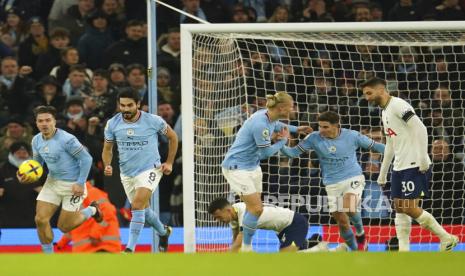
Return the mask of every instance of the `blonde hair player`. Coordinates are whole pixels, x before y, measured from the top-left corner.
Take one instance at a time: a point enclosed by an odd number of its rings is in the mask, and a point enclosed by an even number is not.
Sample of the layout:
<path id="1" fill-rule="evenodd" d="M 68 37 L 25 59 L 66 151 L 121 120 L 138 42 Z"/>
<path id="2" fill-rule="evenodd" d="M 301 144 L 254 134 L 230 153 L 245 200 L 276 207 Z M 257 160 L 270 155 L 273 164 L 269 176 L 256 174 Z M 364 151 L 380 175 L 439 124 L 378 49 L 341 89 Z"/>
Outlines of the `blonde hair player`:
<path id="1" fill-rule="evenodd" d="M 258 111 L 245 121 L 243 125 L 237 133 L 235 141 L 227 153 L 222 163 L 222 170 L 223 174 L 230 186 L 231 190 L 241 197 L 245 204 L 246 208 L 243 221 L 243 239 L 241 249 L 243 252 L 252 251 L 251 242 L 257 226 L 258 220 L 263 211 L 263 205 L 261 200 L 262 184 L 262 172 L 260 166 L 260 160 L 268 158 L 276 153 L 286 144 L 289 137 L 289 133 L 301 133 L 308 134 L 313 130 L 308 126 L 302 126 L 298 127 L 284 124 L 278 120 L 283 119 L 288 119 L 290 114 L 293 110 L 294 104 L 293 98 L 285 92 L 278 92 L 273 95 L 267 95 L 266 109 Z"/>

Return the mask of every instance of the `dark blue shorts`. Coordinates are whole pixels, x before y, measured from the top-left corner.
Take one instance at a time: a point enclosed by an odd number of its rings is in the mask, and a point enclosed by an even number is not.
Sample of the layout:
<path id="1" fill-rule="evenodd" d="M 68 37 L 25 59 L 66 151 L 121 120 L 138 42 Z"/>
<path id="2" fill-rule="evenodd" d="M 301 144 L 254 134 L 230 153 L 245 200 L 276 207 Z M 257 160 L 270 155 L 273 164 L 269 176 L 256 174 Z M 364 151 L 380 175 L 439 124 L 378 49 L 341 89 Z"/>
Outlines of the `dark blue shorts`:
<path id="1" fill-rule="evenodd" d="M 280 243 L 280 249 L 287 247 L 294 243 L 299 249 L 306 249 L 306 245 L 307 243 L 306 238 L 308 231 L 308 221 L 305 217 L 298 213 L 295 213 L 291 224 L 281 231 L 278 236 Z"/>
<path id="2" fill-rule="evenodd" d="M 391 198 L 408 199 L 416 199 L 421 198 L 425 196 L 429 196 L 429 183 L 431 176 L 431 168 L 425 173 L 421 173 L 418 167 L 399 171 L 392 171 L 391 182 Z"/>

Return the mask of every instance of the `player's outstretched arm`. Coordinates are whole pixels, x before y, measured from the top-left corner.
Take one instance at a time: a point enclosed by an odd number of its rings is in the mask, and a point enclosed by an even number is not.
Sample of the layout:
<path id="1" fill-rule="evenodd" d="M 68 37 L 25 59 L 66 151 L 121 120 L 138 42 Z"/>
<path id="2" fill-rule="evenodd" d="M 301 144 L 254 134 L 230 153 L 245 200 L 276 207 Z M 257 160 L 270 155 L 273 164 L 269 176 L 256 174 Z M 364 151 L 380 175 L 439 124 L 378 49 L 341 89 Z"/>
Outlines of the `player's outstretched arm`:
<path id="1" fill-rule="evenodd" d="M 378 185 L 383 186 L 386 184 L 387 180 L 387 174 L 392 161 L 394 156 L 394 151 L 391 138 L 390 137 L 386 137 L 386 145 L 384 151 L 383 159 L 379 175 L 377 182 L 378 182 Z"/>
<path id="2" fill-rule="evenodd" d="M 275 143 L 272 145 L 265 147 L 259 147 L 258 149 L 259 159 L 265 159 L 270 157 L 277 153 L 287 142 L 289 140 L 286 138 L 282 138 L 284 139 L 279 140 Z"/>
<path id="3" fill-rule="evenodd" d="M 412 131 L 412 136 L 415 137 L 415 141 L 419 144 L 420 151 L 418 157 L 419 155 L 419 160 L 417 160 L 419 165 L 419 169 L 422 173 L 428 170 L 430 163 L 428 153 L 428 134 L 426 128 L 418 116 L 414 115 L 408 120 L 407 125 Z"/>
<path id="4" fill-rule="evenodd" d="M 281 152 L 285 155 L 290 158 L 295 158 L 299 156 L 303 153 L 301 149 L 297 146 L 293 147 L 289 147 L 285 146 L 281 149 Z"/>

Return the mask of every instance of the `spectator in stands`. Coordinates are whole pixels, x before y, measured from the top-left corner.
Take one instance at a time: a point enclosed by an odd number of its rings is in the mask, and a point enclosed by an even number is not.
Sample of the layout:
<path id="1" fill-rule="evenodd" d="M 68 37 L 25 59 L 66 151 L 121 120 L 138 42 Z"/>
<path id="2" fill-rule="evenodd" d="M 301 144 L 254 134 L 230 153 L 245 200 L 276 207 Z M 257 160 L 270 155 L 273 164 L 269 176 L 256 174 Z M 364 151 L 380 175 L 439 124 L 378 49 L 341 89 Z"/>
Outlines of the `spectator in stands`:
<path id="1" fill-rule="evenodd" d="M 391 21 L 416 21 L 421 19 L 422 18 L 422 14 L 420 14 L 417 8 L 416 3 L 414 3 L 414 0 L 399 0 L 390 10 L 388 14 L 388 20 Z"/>
<path id="2" fill-rule="evenodd" d="M 121 250 L 120 232 L 118 220 L 116 214 L 116 209 L 114 205 L 110 203 L 108 196 L 105 192 L 92 186 L 89 181 L 86 184 L 87 192 L 87 196 L 84 200 L 83 207 L 88 207 L 92 201 L 99 202 L 99 208 L 103 215 L 103 221 L 98 223 L 94 220 L 88 220 L 70 232 L 63 235 L 56 245 L 58 250 L 63 249 L 66 245 L 72 241 L 72 253 L 89 253 L 104 252 L 119 253 Z"/>
<path id="3" fill-rule="evenodd" d="M 12 40 L 13 51 L 17 52 L 19 44 L 26 40 L 28 33 L 27 27 L 22 20 L 19 13 L 17 9 L 12 8 L 7 11 L 6 23 L 2 26 L 0 31 L 2 35 L 5 34 L 9 34 Z"/>
<path id="4" fill-rule="evenodd" d="M 354 8 L 354 21 L 357 22 L 368 22 L 373 21 L 373 20 L 370 9 L 368 6 L 369 5 L 359 5 Z"/>
<path id="5" fill-rule="evenodd" d="M 9 150 L 12 144 L 18 142 L 22 142 L 30 144 L 32 140 L 32 131 L 31 127 L 18 117 L 11 117 L 5 127 L 1 129 L 0 146 L 0 163 L 5 162 L 8 158 Z"/>
<path id="6" fill-rule="evenodd" d="M 281 5 L 277 7 L 276 7 L 272 15 L 269 19 L 268 22 L 271 23 L 284 23 L 289 22 L 289 8 L 288 10 L 287 6 Z"/>
<path id="7" fill-rule="evenodd" d="M 86 18 L 94 9 L 94 0 L 78 0 L 77 5 L 72 5 L 67 11 L 66 16 L 58 20 L 49 22 L 49 28 L 62 27 L 68 29 L 70 33 L 71 44 L 75 45 L 85 30 L 86 22 Z"/>
<path id="8" fill-rule="evenodd" d="M 34 68 L 37 62 L 38 56 L 47 52 L 49 43 L 48 39 L 45 33 L 45 28 L 43 23 L 40 18 L 34 17 L 29 20 L 28 24 L 29 28 L 29 35 L 27 39 L 19 45 L 18 57 L 18 61 L 21 66 L 26 65 Z M 34 77 L 36 72 L 33 72 Z"/>
<path id="9" fill-rule="evenodd" d="M 159 67 L 157 70 L 157 93 L 159 102 L 165 102 L 170 103 L 173 107 L 175 111 L 179 111 L 179 107 L 181 103 L 181 96 L 178 87 L 174 87 L 171 79 L 171 75 L 169 70 L 163 67 Z"/>
<path id="10" fill-rule="evenodd" d="M 440 224 L 463 224 L 463 213 L 465 201 L 464 168 L 463 164 L 454 159 L 451 153 L 449 145 L 445 140 L 438 139 L 433 141 L 431 149 L 432 171 L 432 178 L 430 190 L 430 197 L 425 199 L 423 204 L 425 208 L 432 212 L 438 220 Z"/>
<path id="11" fill-rule="evenodd" d="M 127 72 L 125 67 L 121 64 L 117 63 L 113 63 L 108 68 L 110 76 L 110 81 L 111 85 L 118 88 L 126 87 L 130 86 L 129 85 L 126 79 Z"/>
<path id="12" fill-rule="evenodd" d="M 73 47 L 67 47 L 61 51 L 61 63 L 59 66 L 55 66 L 50 72 L 50 75 L 55 77 L 59 83 L 63 85 L 68 77 L 70 72 L 70 67 L 78 64 L 80 60 L 79 52 L 77 48 Z M 86 68 L 85 71 L 87 79 L 90 80 L 92 75 L 92 71 Z"/>
<path id="13" fill-rule="evenodd" d="M 70 7 L 78 4 L 78 0 L 60 0 L 58 1 L 53 1 L 53 4 L 49 13 L 48 19 L 50 27 L 54 25 L 56 25 L 56 21 L 62 20 L 67 14 L 67 12 Z"/>
<path id="14" fill-rule="evenodd" d="M 382 8 L 380 4 L 376 2 L 372 3 L 371 3 L 370 7 L 370 11 L 372 19 L 372 21 L 383 21 L 384 13 Z"/>
<path id="15" fill-rule="evenodd" d="M 79 55 L 82 62 L 86 64 L 88 68 L 94 70 L 102 67 L 103 55 L 106 48 L 110 46 L 113 42 L 113 38 L 111 34 L 109 29 L 107 16 L 100 10 L 96 10 L 88 15 L 87 20 L 88 25 L 84 34 L 79 40 L 78 45 Z"/>
<path id="16" fill-rule="evenodd" d="M 127 65 L 126 71 L 127 69 L 127 80 L 131 88 L 139 92 L 140 99 L 143 99 L 141 104 L 143 105 L 147 105 L 148 103 L 148 95 L 147 91 L 148 91 L 146 80 L 145 71 L 145 67 L 140 64 L 132 64 L 128 66 Z"/>
<path id="17" fill-rule="evenodd" d="M 69 46 L 70 42 L 69 32 L 63 28 L 57 28 L 52 30 L 50 34 L 50 44 L 46 53 L 39 55 L 35 69 L 35 77 L 40 78 L 44 76 L 49 75 L 52 69 L 56 66 L 60 65 L 62 59 L 61 55 L 61 51 Z"/>
<path id="18" fill-rule="evenodd" d="M 209 22 L 214 23 L 224 23 L 228 22 L 228 18 L 224 15 L 228 15 L 228 10 L 226 6 L 223 1 L 211 0 L 202 0 L 200 4 L 201 8 L 204 12 Z"/>
<path id="19" fill-rule="evenodd" d="M 207 17 L 205 13 L 200 6 L 200 0 L 182 0 L 182 10 L 188 13 L 206 21 L 208 21 Z M 198 23 L 198 21 L 191 18 L 181 13 L 180 18 L 180 24 L 193 23 Z"/>
<path id="20" fill-rule="evenodd" d="M 62 112 L 64 109 L 66 98 L 62 93 L 62 88 L 61 84 L 57 81 L 55 77 L 51 76 L 45 76 L 37 83 L 36 88 L 35 96 L 32 101 L 29 110 L 31 110 L 29 117 L 33 118 L 32 110 L 36 107 L 42 105 L 47 106 L 51 105 L 56 109 L 58 113 Z"/>
<path id="21" fill-rule="evenodd" d="M 300 22 L 333 22 L 334 20 L 330 13 L 328 12 L 327 11 L 326 6 L 326 2 L 323 0 L 309 0 L 308 2 L 307 0 L 307 5 L 301 12 L 298 16 Z"/>
<path id="22" fill-rule="evenodd" d="M 46 1 L 36 0 L 12 0 L 6 1 L 0 1 L 0 20 L 5 21 L 9 11 L 14 8 L 16 14 L 17 14 L 22 18 L 27 21 L 30 17 L 34 16 L 39 15 L 41 9 L 45 4 Z"/>
<path id="23" fill-rule="evenodd" d="M 102 121 L 106 120 L 112 116 L 116 109 L 116 96 L 119 92 L 117 90 L 110 86 L 109 74 L 108 71 L 101 69 L 97 69 L 94 73 L 92 80 L 92 91 L 90 97 L 85 98 L 86 109 L 89 109 L 90 105 L 92 105 L 92 113 L 86 115 L 90 116 L 88 117 L 96 116 Z"/>
<path id="24" fill-rule="evenodd" d="M 166 39 L 166 44 L 162 45 L 159 52 L 157 59 L 158 65 L 167 68 L 171 74 L 174 82 L 178 82 L 180 77 L 181 70 L 180 69 L 180 36 L 179 29 L 175 28 L 169 30 Z"/>
<path id="25" fill-rule="evenodd" d="M 100 7 L 99 7 L 106 16 L 108 23 L 109 30 L 113 39 L 117 41 L 123 38 L 124 23 L 126 18 L 123 8 L 118 0 L 103 0 Z"/>
<path id="26" fill-rule="evenodd" d="M 0 80 L 0 105 L 2 101 L 4 106 L 0 106 L 5 115 L 10 116 L 15 115 L 25 119 L 30 99 L 30 94 L 34 89 L 34 81 L 27 76 L 32 72 L 32 68 L 28 66 L 19 67 L 16 59 L 12 57 L 5 57 L 0 64 L 1 71 Z M 0 120 L 6 118 L 0 118 Z"/>
<path id="27" fill-rule="evenodd" d="M 63 93 L 68 99 L 72 96 L 78 96 L 84 98 L 91 94 L 91 89 L 90 84 L 89 77 L 84 66 L 79 64 L 75 64 L 70 67 L 69 72 L 68 78 L 63 85 Z"/>
<path id="28" fill-rule="evenodd" d="M 127 24 L 125 30 L 127 37 L 124 39 L 114 43 L 108 47 L 105 51 L 103 59 L 103 68 L 108 68 L 110 64 L 115 63 L 120 63 L 126 66 L 133 63 L 138 63 L 143 65 L 144 67 L 147 66 L 147 42 L 146 38 L 143 38 L 143 22 L 136 20 L 130 20 Z"/>
<path id="29" fill-rule="evenodd" d="M 0 227 L 7 228 L 31 228 L 35 227 L 34 217 L 35 215 L 36 198 L 41 188 L 42 188 L 43 180 L 36 183 L 25 185 L 18 182 L 16 175 L 19 165 L 24 161 L 31 158 L 32 153 L 31 152 L 30 142 L 15 142 L 10 146 L 7 162 L 1 165 L 0 170 Z"/>
<path id="30" fill-rule="evenodd" d="M 67 100 L 64 112 L 62 117 L 63 121 L 57 119 L 57 124 L 59 124 L 63 129 L 77 137 L 83 144 L 87 130 L 88 124 L 87 119 L 84 112 L 84 108 L 83 99 L 78 96 L 72 96 Z"/>
<path id="31" fill-rule="evenodd" d="M 438 20 L 463 20 L 465 19 L 465 15 L 462 9 L 459 4 L 459 0 L 443 0 L 441 4 L 435 7 L 435 19 Z"/>
<path id="32" fill-rule="evenodd" d="M 247 23 L 251 22 L 247 9 L 240 3 L 234 5 L 231 12 L 231 23 Z"/>

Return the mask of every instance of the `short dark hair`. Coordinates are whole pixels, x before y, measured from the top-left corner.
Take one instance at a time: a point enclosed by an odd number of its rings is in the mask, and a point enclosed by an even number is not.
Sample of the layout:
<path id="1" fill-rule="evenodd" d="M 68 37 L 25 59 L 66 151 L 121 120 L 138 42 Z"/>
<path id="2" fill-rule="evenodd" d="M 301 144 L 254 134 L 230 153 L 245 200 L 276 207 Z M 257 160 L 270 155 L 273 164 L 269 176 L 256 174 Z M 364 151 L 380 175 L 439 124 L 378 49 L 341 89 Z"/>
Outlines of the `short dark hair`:
<path id="1" fill-rule="evenodd" d="M 144 66 L 142 64 L 136 63 L 131 63 L 133 64 L 129 64 L 126 68 L 127 74 L 129 74 L 134 70 L 140 70 L 142 74 L 145 74 L 145 70 L 146 70 Z"/>
<path id="2" fill-rule="evenodd" d="M 59 38 L 70 38 L 70 32 L 65 28 L 60 27 L 56 27 L 50 31 L 50 39 Z"/>
<path id="3" fill-rule="evenodd" d="M 134 89 L 130 88 L 122 88 L 117 97 L 118 102 L 120 102 L 120 99 L 123 98 L 128 98 L 133 99 L 136 103 L 140 102 L 140 97 L 139 92 Z"/>
<path id="4" fill-rule="evenodd" d="M 360 85 L 361 89 L 362 89 L 366 87 L 373 87 L 377 85 L 381 85 L 386 86 L 386 80 L 377 77 L 373 77 L 371 78 L 366 80 Z"/>
<path id="5" fill-rule="evenodd" d="M 336 112 L 330 111 L 326 111 L 322 113 L 318 116 L 318 121 L 321 121 L 328 122 L 331 124 L 338 124 L 340 119 L 338 114 Z"/>
<path id="6" fill-rule="evenodd" d="M 143 26 L 144 24 L 144 22 L 140 20 L 132 19 L 134 20 L 130 20 L 127 22 L 125 27 L 127 28 L 135 26 Z"/>
<path id="7" fill-rule="evenodd" d="M 103 69 L 96 69 L 93 73 L 93 77 L 98 76 L 104 78 L 108 80 L 110 80 L 109 72 L 107 70 Z"/>
<path id="8" fill-rule="evenodd" d="M 40 105 L 42 106 L 37 106 L 34 110 L 34 115 L 36 119 L 38 115 L 41 114 L 47 113 L 52 115 L 55 119 L 56 118 L 56 114 L 57 112 L 55 108 L 56 107 L 50 106 L 46 106 Z"/>
<path id="9" fill-rule="evenodd" d="M 214 199 L 209 205 L 208 210 L 209 215 L 210 214 L 212 214 L 218 210 L 220 210 L 232 204 L 225 198 L 221 197 Z"/>

